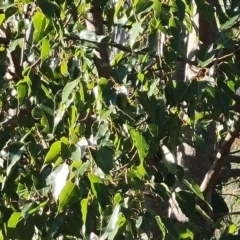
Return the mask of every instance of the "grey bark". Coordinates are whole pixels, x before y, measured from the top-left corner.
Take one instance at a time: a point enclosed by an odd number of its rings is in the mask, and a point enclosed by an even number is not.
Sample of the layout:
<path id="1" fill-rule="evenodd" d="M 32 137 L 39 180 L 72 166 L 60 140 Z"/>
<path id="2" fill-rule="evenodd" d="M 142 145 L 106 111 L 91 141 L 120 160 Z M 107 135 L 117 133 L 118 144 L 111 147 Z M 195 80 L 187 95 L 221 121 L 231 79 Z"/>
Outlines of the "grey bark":
<path id="1" fill-rule="evenodd" d="M 205 143 L 205 149 L 200 149 L 194 141 L 194 136 L 196 129 L 193 129 L 188 126 L 185 127 L 181 130 L 183 139 L 182 143 L 178 146 L 176 155 L 177 159 L 177 163 L 183 167 L 185 171 L 185 178 L 191 180 L 192 180 L 200 185 L 204 177 L 211 165 L 209 159 L 214 158 L 215 152 L 215 141 L 216 143 L 215 125 L 213 122 L 208 128 L 208 138 Z M 200 46 L 200 42 L 203 45 L 208 45 L 214 42 L 214 34 L 213 36 L 214 29 L 210 25 L 204 18 L 204 16 L 199 15 L 197 7 L 195 3 L 193 3 L 194 7 L 194 11 L 192 19 L 192 24 L 193 28 L 191 33 L 188 33 L 186 51 L 186 58 L 189 60 L 194 62 L 196 59 L 196 52 Z M 198 68 L 190 64 L 186 63 L 185 69 L 184 76 L 185 81 L 189 81 L 196 76 L 199 70 Z M 188 219 L 179 211 L 173 208 L 173 214 L 176 219 L 181 222 L 188 221 Z M 204 229 L 209 229 L 208 223 L 198 214 L 196 221 L 198 225 Z M 211 199 L 211 190 L 204 198 L 210 203 Z M 203 236 L 200 234 L 196 234 L 194 240 L 203 239 Z M 183 76 L 182 72 L 179 74 L 176 73 L 177 76 Z M 184 189 L 184 186 L 178 185 L 182 189 Z M 211 3 L 213 4 L 213 0 Z M 178 72 L 179 70 L 175 71 Z"/>

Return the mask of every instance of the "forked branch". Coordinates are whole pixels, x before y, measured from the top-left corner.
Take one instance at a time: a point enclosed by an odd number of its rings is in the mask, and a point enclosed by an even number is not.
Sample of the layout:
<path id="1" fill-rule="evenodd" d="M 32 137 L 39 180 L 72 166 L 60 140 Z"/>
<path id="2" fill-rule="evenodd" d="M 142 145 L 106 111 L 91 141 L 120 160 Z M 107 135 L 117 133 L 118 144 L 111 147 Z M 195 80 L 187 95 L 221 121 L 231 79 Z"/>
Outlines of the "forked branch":
<path id="1" fill-rule="evenodd" d="M 230 151 L 230 149 L 234 141 L 238 136 L 240 131 L 240 114 L 236 113 L 235 119 L 232 127 L 225 138 L 225 139 L 217 154 L 214 162 L 209 170 L 206 174 L 200 188 L 204 195 L 205 196 L 208 194 L 212 187 L 214 182 L 216 179 L 222 167 L 226 161 L 226 156 L 228 156 Z"/>

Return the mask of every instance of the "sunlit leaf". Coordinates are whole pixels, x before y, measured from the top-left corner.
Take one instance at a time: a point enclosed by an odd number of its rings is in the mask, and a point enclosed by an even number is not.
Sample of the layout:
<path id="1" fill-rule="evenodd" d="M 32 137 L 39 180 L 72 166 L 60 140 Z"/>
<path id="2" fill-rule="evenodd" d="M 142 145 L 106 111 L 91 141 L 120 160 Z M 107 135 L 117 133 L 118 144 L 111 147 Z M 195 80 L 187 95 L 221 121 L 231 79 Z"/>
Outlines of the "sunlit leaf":
<path id="1" fill-rule="evenodd" d="M 66 183 L 68 175 L 69 175 L 69 166 L 65 163 L 58 165 L 52 172 L 49 177 L 50 178 L 49 180 L 51 184 L 52 192 L 54 199 L 57 202 L 59 196 Z"/>
<path id="2" fill-rule="evenodd" d="M 69 181 L 67 181 L 59 196 L 58 200 L 59 200 L 58 208 L 58 212 L 61 212 L 69 206 L 79 200 L 81 196 L 81 193 L 78 187 L 73 183 Z"/>
<path id="3" fill-rule="evenodd" d="M 44 60 L 49 56 L 51 52 L 49 51 L 51 51 L 50 48 L 49 40 L 45 38 L 44 38 L 42 42 L 41 56 L 42 60 Z"/>
<path id="4" fill-rule="evenodd" d="M 82 199 L 81 203 L 81 207 L 82 217 L 83 223 L 82 230 L 84 236 L 86 233 L 86 222 L 88 210 L 87 211 L 88 205 L 88 199 L 84 198 L 86 199 Z"/>
<path id="5" fill-rule="evenodd" d="M 46 164 L 56 161 L 59 156 L 60 156 L 61 150 L 61 141 L 56 141 L 58 142 L 54 142 L 51 146 L 50 149 L 47 154 L 45 158 L 44 163 Z"/>
<path id="6" fill-rule="evenodd" d="M 13 212 L 10 218 L 9 218 L 7 226 L 10 228 L 16 228 L 17 225 L 22 219 L 23 218 L 21 212 Z"/>

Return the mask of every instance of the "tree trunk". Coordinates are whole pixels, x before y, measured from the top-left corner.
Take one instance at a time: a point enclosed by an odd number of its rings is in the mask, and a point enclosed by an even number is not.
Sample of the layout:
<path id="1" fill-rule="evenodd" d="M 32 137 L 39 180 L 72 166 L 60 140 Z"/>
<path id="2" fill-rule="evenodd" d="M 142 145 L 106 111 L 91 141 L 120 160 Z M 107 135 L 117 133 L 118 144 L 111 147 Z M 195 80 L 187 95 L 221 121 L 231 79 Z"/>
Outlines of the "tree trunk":
<path id="1" fill-rule="evenodd" d="M 211 161 L 208 159 L 213 159 L 215 155 L 215 145 L 216 139 L 215 128 L 215 124 L 211 123 L 208 128 L 208 137 L 205 141 L 205 145 L 204 149 L 198 147 L 194 139 L 194 134 L 198 134 L 195 129 L 194 129 L 189 126 L 185 126 L 182 130 L 182 135 L 183 139 L 182 143 L 178 146 L 176 155 L 177 159 L 177 163 L 183 167 L 185 171 L 185 178 L 193 181 L 200 185 L 204 177 L 211 165 Z M 200 48 L 200 44 L 206 46 L 214 42 L 214 28 L 206 21 L 202 15 L 198 13 L 197 5 L 194 2 L 194 13 L 192 19 L 192 26 L 194 26 L 192 32 L 188 34 L 186 50 L 186 56 L 188 60 L 195 61 L 196 59 L 196 51 Z M 200 69 L 190 65 L 191 64 L 186 64 L 185 71 L 185 81 L 191 81 L 191 79 L 195 77 Z M 208 225 L 205 219 L 199 215 L 197 215 L 196 223 L 205 230 L 205 229 L 210 230 Z M 179 211 L 175 211 L 175 217 L 180 221 L 187 221 L 186 217 Z M 210 190 L 207 196 L 206 195 L 206 200 L 211 204 L 211 192 Z M 202 240 L 203 236 L 200 234 L 196 234 L 194 240 Z M 209 2 L 211 4 L 213 4 L 213 1 Z M 181 184 L 180 188 L 184 188 Z M 177 77 L 179 75 L 176 73 Z"/>

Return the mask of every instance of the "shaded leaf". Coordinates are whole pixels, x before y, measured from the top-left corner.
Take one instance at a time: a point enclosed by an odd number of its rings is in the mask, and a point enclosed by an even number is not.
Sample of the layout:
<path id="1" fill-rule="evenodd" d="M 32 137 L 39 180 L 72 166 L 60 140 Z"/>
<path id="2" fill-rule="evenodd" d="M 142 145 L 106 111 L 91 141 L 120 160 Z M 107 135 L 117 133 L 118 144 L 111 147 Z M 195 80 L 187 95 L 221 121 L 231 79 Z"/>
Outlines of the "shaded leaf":
<path id="1" fill-rule="evenodd" d="M 104 173 L 107 174 L 112 170 L 113 166 L 113 151 L 110 149 L 106 147 L 103 147 L 97 150 L 91 150 L 91 152 L 93 156 L 94 160 L 98 166 L 100 168 L 101 168 Z"/>
<path id="2" fill-rule="evenodd" d="M 110 233 L 114 231 L 114 230 L 117 231 L 117 229 L 115 230 L 116 226 L 117 228 L 117 224 L 119 217 L 120 209 L 121 209 L 120 205 L 117 204 L 114 208 L 113 212 L 109 220 L 105 230 L 103 234 L 100 239 L 101 240 L 105 240 L 106 238 L 110 239 L 114 239 L 111 237 L 113 236 L 109 237 Z"/>
<path id="3" fill-rule="evenodd" d="M 108 189 L 101 179 L 95 175 L 89 173 L 88 176 L 91 186 L 91 187 L 93 194 L 97 199 L 102 209 L 103 210 L 104 210 L 109 200 L 108 199 Z"/>
<path id="4" fill-rule="evenodd" d="M 195 219 L 195 203 L 196 205 L 195 197 L 192 193 L 185 191 L 180 191 L 176 193 L 176 199 L 179 206 L 183 213 L 192 221 L 196 220 Z"/>

